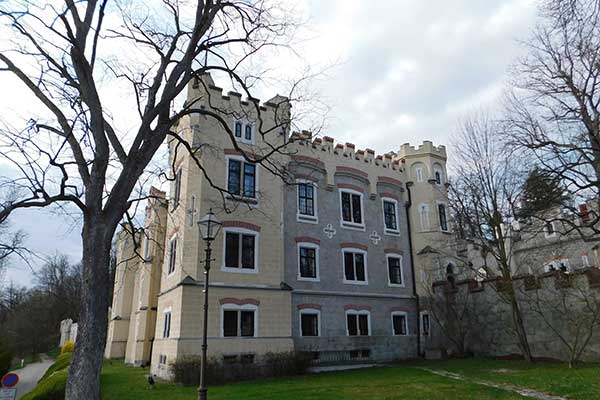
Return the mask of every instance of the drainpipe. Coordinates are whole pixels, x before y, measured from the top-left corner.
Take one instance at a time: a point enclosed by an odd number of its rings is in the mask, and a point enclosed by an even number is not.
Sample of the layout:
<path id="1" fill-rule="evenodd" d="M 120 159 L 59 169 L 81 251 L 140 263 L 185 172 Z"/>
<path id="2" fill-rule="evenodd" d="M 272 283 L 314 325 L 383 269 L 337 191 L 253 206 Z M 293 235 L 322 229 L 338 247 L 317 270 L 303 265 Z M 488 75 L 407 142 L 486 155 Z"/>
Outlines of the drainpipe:
<path id="1" fill-rule="evenodd" d="M 411 191 L 412 182 L 407 182 L 406 187 L 408 195 L 408 200 L 405 204 L 405 208 L 408 231 L 408 237 L 410 257 L 411 275 L 412 278 L 413 294 L 415 301 L 417 312 L 417 353 L 418 357 L 422 357 L 421 348 L 421 326 L 419 298 L 416 287 L 415 269 L 414 264 L 413 255 L 412 236 L 410 214 L 410 208 L 412 204 L 412 200 Z"/>

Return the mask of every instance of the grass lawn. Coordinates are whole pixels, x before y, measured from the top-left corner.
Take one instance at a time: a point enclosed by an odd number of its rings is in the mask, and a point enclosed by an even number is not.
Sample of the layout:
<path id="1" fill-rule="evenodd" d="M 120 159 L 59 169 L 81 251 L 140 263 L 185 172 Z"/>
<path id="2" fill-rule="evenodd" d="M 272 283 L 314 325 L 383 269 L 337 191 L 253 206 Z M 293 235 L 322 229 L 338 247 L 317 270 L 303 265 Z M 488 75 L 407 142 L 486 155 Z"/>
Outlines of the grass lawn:
<path id="1" fill-rule="evenodd" d="M 390 367 L 365 369 L 289 378 L 267 379 L 221 386 L 209 387 L 210 400 L 236 400 L 240 399 L 257 400 L 279 399 L 292 400 L 329 400 L 368 399 L 372 400 L 419 399 L 522 399 L 522 397 L 512 393 L 441 377 L 413 368 L 409 364 Z M 154 390 L 148 389 L 146 381 L 147 369 L 129 367 L 114 361 L 104 365 L 101 378 L 103 400 L 153 399 L 188 400 L 195 399 L 197 395 L 196 388 L 158 382 Z"/>
<path id="2" fill-rule="evenodd" d="M 415 364 L 424 366 L 428 368 L 445 370 L 461 374 L 467 377 L 495 382 L 506 383 L 527 387 L 571 399 L 600 399 L 600 364 L 596 363 L 585 364 L 570 370 L 565 363 L 542 362 L 530 364 L 523 361 L 468 359 L 460 360 L 424 361 Z"/>

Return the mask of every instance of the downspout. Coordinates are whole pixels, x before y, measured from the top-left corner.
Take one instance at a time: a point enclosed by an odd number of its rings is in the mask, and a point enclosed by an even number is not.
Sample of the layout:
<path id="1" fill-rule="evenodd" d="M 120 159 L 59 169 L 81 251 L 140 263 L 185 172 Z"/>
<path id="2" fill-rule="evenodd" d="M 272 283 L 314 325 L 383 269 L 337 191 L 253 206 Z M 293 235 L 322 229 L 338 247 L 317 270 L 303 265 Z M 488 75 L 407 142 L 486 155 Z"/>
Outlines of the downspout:
<path id="1" fill-rule="evenodd" d="M 421 349 L 421 317 L 420 310 L 419 297 L 417 293 L 416 285 L 415 270 L 413 256 L 412 234 L 411 225 L 410 212 L 410 208 L 412 205 L 412 199 L 411 190 L 412 182 L 407 182 L 406 187 L 408 194 L 408 200 L 405 204 L 405 208 L 408 232 L 408 238 L 410 257 L 411 274 L 412 280 L 413 294 L 415 301 L 417 312 L 417 356 L 420 357 L 422 356 Z"/>

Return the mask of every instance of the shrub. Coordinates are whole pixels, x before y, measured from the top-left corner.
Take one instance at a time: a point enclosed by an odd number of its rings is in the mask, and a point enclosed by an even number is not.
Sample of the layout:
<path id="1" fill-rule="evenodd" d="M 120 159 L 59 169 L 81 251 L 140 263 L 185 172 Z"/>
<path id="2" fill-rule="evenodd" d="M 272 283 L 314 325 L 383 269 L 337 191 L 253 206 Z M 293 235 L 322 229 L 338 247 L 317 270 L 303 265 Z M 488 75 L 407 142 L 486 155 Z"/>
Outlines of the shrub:
<path id="1" fill-rule="evenodd" d="M 302 374 L 306 373 L 311 361 L 309 354 L 300 352 L 288 352 L 284 353 L 268 353 L 258 362 L 251 364 L 238 361 L 225 363 L 214 358 L 208 359 L 206 375 L 207 384 L 214 385 L 223 384 L 229 382 L 266 377 L 285 376 Z M 186 385 L 198 385 L 199 383 L 201 360 L 200 356 L 184 356 L 170 365 L 176 382 Z"/>
<path id="2" fill-rule="evenodd" d="M 11 352 L 5 347 L 1 341 L 0 342 L 0 377 L 1 377 L 7 373 L 10 369 L 13 356 Z"/>
<path id="3" fill-rule="evenodd" d="M 21 400 L 63 400 L 65 397 L 65 390 L 68 373 L 66 369 L 58 371 L 50 376 L 41 380 L 33 390 L 22 397 Z"/>
<path id="4" fill-rule="evenodd" d="M 64 343 L 61 349 L 61 354 L 69 353 L 73 353 L 75 344 L 76 343 L 72 341 L 68 341 Z"/>
<path id="5" fill-rule="evenodd" d="M 56 372 L 66 370 L 70 364 L 72 357 L 72 353 L 64 353 L 57 357 L 56 361 L 51 365 L 45 373 L 40 380 L 40 382 L 49 377 Z"/>

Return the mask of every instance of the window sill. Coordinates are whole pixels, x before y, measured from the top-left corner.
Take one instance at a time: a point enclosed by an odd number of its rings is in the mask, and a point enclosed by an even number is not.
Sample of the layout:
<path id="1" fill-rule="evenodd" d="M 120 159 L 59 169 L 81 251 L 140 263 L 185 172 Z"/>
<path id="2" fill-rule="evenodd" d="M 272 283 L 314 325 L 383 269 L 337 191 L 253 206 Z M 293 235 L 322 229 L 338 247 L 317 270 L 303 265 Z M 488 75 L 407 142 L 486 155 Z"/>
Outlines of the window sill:
<path id="1" fill-rule="evenodd" d="M 222 266 L 220 271 L 233 273 L 250 274 L 257 274 L 258 272 L 258 268 L 251 269 L 247 268 L 239 268 Z"/>
<path id="2" fill-rule="evenodd" d="M 385 229 L 384 231 L 384 235 L 395 236 L 400 236 L 400 231 L 398 230 L 389 230 Z"/>
<path id="3" fill-rule="evenodd" d="M 394 287 L 405 288 L 405 284 L 393 283 L 388 282 L 388 286 L 390 287 Z"/>
<path id="4" fill-rule="evenodd" d="M 305 223 L 318 224 L 318 217 L 314 216 L 305 215 L 301 214 L 297 214 L 297 221 L 300 222 Z"/>
<path id="5" fill-rule="evenodd" d="M 298 276 L 297 279 L 299 281 L 316 282 L 320 282 L 320 278 L 319 277 L 313 278 L 304 277 Z"/>
<path id="6" fill-rule="evenodd" d="M 352 223 L 344 221 L 341 221 L 340 224 L 341 227 L 347 229 L 355 230 L 360 231 L 366 231 L 365 224 L 360 224 Z"/>
<path id="7" fill-rule="evenodd" d="M 344 284 L 359 285 L 366 286 L 368 285 L 368 281 L 355 281 L 345 280 L 344 278 L 343 282 Z"/>
<path id="8" fill-rule="evenodd" d="M 234 195 L 228 194 L 225 198 L 230 201 L 240 202 L 248 204 L 257 206 L 259 203 L 257 199 L 253 197 L 247 197 Z"/>

